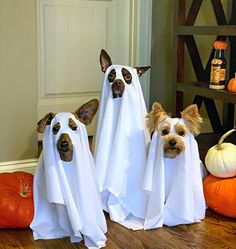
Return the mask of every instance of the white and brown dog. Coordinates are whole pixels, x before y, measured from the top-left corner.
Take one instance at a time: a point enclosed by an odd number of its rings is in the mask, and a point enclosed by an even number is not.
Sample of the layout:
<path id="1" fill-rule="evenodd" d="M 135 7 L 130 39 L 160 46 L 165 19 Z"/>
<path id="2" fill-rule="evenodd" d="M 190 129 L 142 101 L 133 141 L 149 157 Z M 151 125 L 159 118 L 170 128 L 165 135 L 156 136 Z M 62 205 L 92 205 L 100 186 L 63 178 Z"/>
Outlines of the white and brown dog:
<path id="1" fill-rule="evenodd" d="M 153 133 L 144 180 L 144 189 L 149 191 L 149 199 L 147 209 L 145 224 L 145 229 L 150 229 L 160 227 L 167 225 L 171 226 L 181 224 L 187 224 L 199 221 L 205 217 L 205 203 L 202 185 L 202 175 L 201 162 L 199 157 L 198 146 L 194 136 L 198 135 L 200 131 L 200 124 L 202 120 L 200 116 L 196 105 L 191 105 L 184 110 L 181 114 L 182 118 L 170 118 L 159 103 L 153 103 L 152 111 L 147 116 L 147 125 L 149 129 Z"/>
<path id="2" fill-rule="evenodd" d="M 101 69 L 105 73 L 100 102 L 100 108 L 98 118 L 97 132 L 95 142 L 94 155 L 97 177 L 102 199 L 103 207 L 109 214 L 111 219 L 131 229 L 139 229 L 143 228 L 147 198 L 146 192 L 142 190 L 142 183 L 146 162 L 146 149 L 147 145 L 150 141 L 148 131 L 145 125 L 145 117 L 147 113 L 139 78 L 142 74 L 150 68 L 150 66 L 133 68 L 133 67 L 112 64 L 110 56 L 102 49 L 100 56 Z"/>
<path id="3" fill-rule="evenodd" d="M 69 236 L 72 242 L 78 242 L 83 239 L 87 248 L 99 248 L 105 246 L 106 238 L 104 234 L 106 233 L 106 222 L 104 216 L 100 197 L 96 182 L 94 162 L 89 148 L 88 137 L 85 126 L 91 122 L 98 108 L 98 100 L 94 99 L 83 105 L 73 113 L 66 112 L 57 114 L 49 113 L 42 119 L 38 123 L 38 132 L 43 132 L 43 149 L 39 159 L 34 179 L 34 218 L 31 225 L 33 231 L 34 239 L 47 239 L 60 238 Z"/>
<path id="4" fill-rule="evenodd" d="M 118 67 L 112 64 L 112 61 L 110 57 L 104 49 L 102 49 L 100 55 L 100 63 L 102 72 L 106 73 L 108 68 L 112 66 L 113 65 L 112 69 L 111 67 L 107 76 L 108 81 L 111 85 L 111 87 L 113 98 L 122 97 L 123 94 L 125 90 L 125 88 L 133 82 L 133 77 L 132 72 L 134 69 L 137 73 L 138 77 L 141 77 L 146 71 L 150 69 L 150 66 L 143 66 L 132 68 L 132 70 L 126 66 L 119 65 Z"/>

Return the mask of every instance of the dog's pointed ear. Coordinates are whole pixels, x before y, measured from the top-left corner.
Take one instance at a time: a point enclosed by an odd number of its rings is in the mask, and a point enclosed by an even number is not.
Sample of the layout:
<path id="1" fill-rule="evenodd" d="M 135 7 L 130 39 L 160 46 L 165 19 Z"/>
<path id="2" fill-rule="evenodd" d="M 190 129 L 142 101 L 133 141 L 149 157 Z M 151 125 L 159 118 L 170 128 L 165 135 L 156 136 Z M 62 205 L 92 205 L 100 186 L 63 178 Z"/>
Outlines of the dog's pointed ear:
<path id="1" fill-rule="evenodd" d="M 110 57 L 107 52 L 103 49 L 102 48 L 100 55 L 100 61 L 101 69 L 105 74 L 106 69 L 110 66 L 112 65 L 112 61 Z"/>
<path id="2" fill-rule="evenodd" d="M 147 128 L 148 128 L 150 133 L 151 133 L 156 130 L 158 125 L 169 116 L 167 114 L 159 102 L 154 102 L 152 106 L 152 110 L 150 111 L 146 117 L 147 118 L 146 123 Z"/>
<path id="3" fill-rule="evenodd" d="M 184 120 L 186 125 L 190 132 L 196 136 L 197 135 L 200 133 L 200 124 L 202 123 L 202 119 L 198 111 L 198 108 L 196 104 L 195 104 L 188 106 L 181 114 L 181 115 Z"/>
<path id="4" fill-rule="evenodd" d="M 152 67 L 150 66 L 144 66 L 142 67 L 135 67 L 135 68 L 137 71 L 138 76 L 140 77 L 147 71 Z"/>
<path id="5" fill-rule="evenodd" d="M 37 126 L 37 132 L 42 133 L 44 132 L 46 125 L 50 125 L 52 120 L 55 116 L 57 114 L 50 112 L 46 114 L 42 119 L 38 121 Z"/>
<path id="6" fill-rule="evenodd" d="M 75 111 L 75 113 L 77 116 L 79 121 L 86 125 L 88 125 L 90 124 L 98 109 L 99 103 L 100 102 L 96 99 L 93 99 L 88 102 L 84 104 Z"/>

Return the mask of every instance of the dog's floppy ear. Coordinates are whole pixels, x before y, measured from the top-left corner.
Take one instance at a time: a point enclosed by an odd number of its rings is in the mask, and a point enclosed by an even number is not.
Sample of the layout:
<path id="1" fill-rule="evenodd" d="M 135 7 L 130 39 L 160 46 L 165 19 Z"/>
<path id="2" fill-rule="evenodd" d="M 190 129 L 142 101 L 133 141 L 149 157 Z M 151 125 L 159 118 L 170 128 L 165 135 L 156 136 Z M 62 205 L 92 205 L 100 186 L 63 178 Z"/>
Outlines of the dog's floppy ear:
<path id="1" fill-rule="evenodd" d="M 144 66 L 142 67 L 135 67 L 135 68 L 137 71 L 138 76 L 140 77 L 147 71 L 152 67 L 150 66 Z"/>
<path id="2" fill-rule="evenodd" d="M 37 127 L 37 132 L 42 133 L 44 132 L 46 125 L 50 125 L 52 120 L 55 116 L 57 114 L 51 112 L 47 113 L 39 122 L 38 120 Z"/>
<path id="3" fill-rule="evenodd" d="M 99 103 L 99 101 L 97 99 L 93 99 L 88 102 L 84 104 L 75 111 L 75 113 L 77 116 L 80 122 L 81 122 L 86 125 L 89 125 L 91 122 L 98 109 Z"/>
<path id="4" fill-rule="evenodd" d="M 112 62 L 110 57 L 107 52 L 103 49 L 102 48 L 100 55 L 100 61 L 101 69 L 105 74 L 106 69 L 111 65 L 112 65 Z"/>
<path id="5" fill-rule="evenodd" d="M 199 134 L 200 132 L 200 124 L 202 123 L 202 119 L 198 111 L 198 108 L 196 104 L 195 104 L 188 106 L 181 114 L 181 115 L 184 120 L 186 125 L 191 133 L 195 135 L 195 136 Z"/>
<path id="6" fill-rule="evenodd" d="M 150 133 L 152 133 L 157 127 L 160 123 L 168 117 L 167 113 L 166 113 L 160 103 L 156 102 L 154 102 L 152 106 L 152 110 L 150 111 L 146 117 L 147 118 L 146 123 L 147 128 L 148 128 Z"/>

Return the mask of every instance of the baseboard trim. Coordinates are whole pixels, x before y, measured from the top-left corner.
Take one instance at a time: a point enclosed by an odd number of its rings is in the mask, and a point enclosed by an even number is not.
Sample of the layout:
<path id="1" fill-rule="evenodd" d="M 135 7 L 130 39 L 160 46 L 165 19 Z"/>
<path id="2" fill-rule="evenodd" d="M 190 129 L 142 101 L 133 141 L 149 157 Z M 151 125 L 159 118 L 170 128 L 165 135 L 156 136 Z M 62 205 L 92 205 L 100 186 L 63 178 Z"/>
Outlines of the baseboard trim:
<path id="1" fill-rule="evenodd" d="M 30 173 L 34 174 L 35 169 L 37 164 L 38 159 L 28 159 L 26 160 L 11 161 L 5 162 L 1 162 L 0 165 L 0 173 L 10 172 L 21 171 Z"/>

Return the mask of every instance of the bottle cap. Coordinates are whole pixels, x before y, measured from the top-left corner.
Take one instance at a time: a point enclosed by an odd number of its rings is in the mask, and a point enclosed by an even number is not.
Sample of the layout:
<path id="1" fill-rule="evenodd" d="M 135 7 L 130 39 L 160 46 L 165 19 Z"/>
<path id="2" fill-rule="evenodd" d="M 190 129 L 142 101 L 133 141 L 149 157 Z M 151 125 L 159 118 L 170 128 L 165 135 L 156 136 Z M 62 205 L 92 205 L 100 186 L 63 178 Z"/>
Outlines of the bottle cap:
<path id="1" fill-rule="evenodd" d="M 227 47 L 228 45 L 226 41 L 218 40 L 217 39 L 214 43 L 214 47 L 215 49 L 219 49 L 222 50 L 227 49 Z"/>

